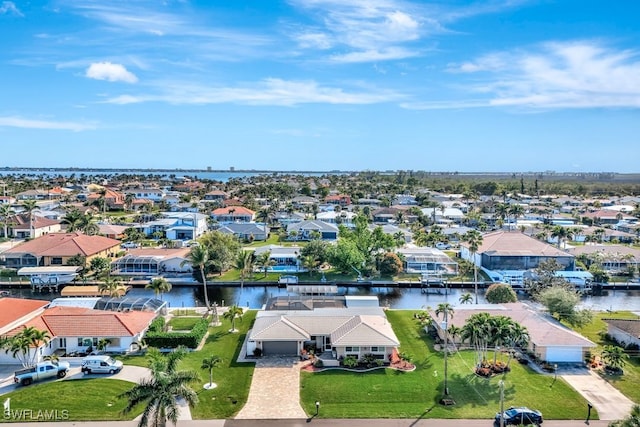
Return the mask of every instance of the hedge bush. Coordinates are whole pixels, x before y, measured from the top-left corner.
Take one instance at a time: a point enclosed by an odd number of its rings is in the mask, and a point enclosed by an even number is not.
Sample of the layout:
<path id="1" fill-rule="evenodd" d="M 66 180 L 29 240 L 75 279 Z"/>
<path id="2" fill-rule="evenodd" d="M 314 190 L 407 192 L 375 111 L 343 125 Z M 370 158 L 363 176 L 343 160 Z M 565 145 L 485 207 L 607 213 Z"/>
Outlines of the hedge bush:
<path id="1" fill-rule="evenodd" d="M 161 329 L 157 331 L 150 328 L 146 335 L 145 340 L 148 346 L 159 348 L 175 348 L 182 346 L 193 349 L 197 347 L 207 332 L 209 323 L 208 320 L 203 318 L 199 320 L 191 330 L 189 333 L 177 332 L 165 332 Z"/>

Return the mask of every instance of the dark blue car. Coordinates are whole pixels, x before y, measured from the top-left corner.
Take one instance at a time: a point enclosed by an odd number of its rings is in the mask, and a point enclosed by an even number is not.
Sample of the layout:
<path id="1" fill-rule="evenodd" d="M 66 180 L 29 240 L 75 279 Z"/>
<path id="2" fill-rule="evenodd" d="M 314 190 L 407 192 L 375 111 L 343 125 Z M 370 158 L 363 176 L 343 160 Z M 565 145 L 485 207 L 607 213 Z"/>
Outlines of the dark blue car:
<path id="1" fill-rule="evenodd" d="M 543 422 L 543 417 L 541 412 L 524 407 L 511 407 L 502 414 L 498 413 L 496 415 L 494 425 L 496 426 L 500 426 L 501 417 L 504 417 L 504 425 L 533 425 L 540 426 Z"/>

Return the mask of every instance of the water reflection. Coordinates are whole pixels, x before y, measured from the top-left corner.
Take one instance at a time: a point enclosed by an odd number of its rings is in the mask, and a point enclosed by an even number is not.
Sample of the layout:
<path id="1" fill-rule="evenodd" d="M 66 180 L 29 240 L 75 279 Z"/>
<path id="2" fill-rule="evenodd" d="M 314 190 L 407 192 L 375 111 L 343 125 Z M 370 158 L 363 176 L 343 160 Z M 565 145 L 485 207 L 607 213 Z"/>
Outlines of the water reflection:
<path id="1" fill-rule="evenodd" d="M 418 288 L 374 287 L 338 287 L 339 294 L 349 295 L 374 295 L 378 297 L 381 305 L 386 307 L 398 309 L 419 309 L 429 307 L 434 307 L 443 302 L 448 302 L 455 307 L 461 304 L 459 300 L 462 294 L 469 292 L 473 294 L 473 289 L 432 289 L 425 293 Z M 220 305 L 226 305 L 237 304 L 255 309 L 260 309 L 269 297 L 290 295 L 285 289 L 276 287 L 246 287 L 241 291 L 239 287 L 228 287 L 210 286 L 208 290 L 208 296 L 211 303 L 216 302 Z M 610 290 L 604 292 L 602 296 L 586 296 L 582 298 L 582 307 L 600 311 L 611 310 L 619 310 L 640 311 L 640 290 Z M 163 295 L 163 299 L 167 302 L 170 307 L 199 307 L 204 305 L 201 286 L 174 286 L 170 293 Z M 18 297 L 50 300 L 60 297 L 60 293 L 47 293 L 33 292 L 29 289 L 10 289 L 12 296 Z M 127 295 L 134 297 L 146 297 L 153 296 L 153 291 L 142 288 L 134 288 Z M 486 303 L 484 292 L 480 289 L 477 300 L 481 304 Z M 524 294 L 518 293 L 519 299 L 528 300 Z"/>

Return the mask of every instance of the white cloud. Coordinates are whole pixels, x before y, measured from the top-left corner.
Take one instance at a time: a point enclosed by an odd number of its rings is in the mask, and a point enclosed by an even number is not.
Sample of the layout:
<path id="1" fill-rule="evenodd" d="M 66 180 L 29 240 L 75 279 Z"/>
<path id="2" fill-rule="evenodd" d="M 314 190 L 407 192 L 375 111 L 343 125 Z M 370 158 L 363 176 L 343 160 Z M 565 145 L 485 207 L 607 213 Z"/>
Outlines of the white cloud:
<path id="1" fill-rule="evenodd" d="M 116 104 L 127 104 L 149 102 L 164 102 L 174 104 L 210 104 L 233 103 L 249 105 L 264 105 L 291 106 L 314 103 L 319 104 L 370 104 L 394 101 L 404 98 L 402 94 L 390 91 L 372 90 L 356 91 L 350 92 L 339 88 L 322 86 L 313 81 L 290 81 L 273 78 L 269 78 L 253 84 L 237 87 L 212 87 L 182 83 L 172 83 L 166 84 L 159 88 L 160 94 L 126 95 L 110 98 L 105 102 Z"/>
<path id="2" fill-rule="evenodd" d="M 60 122 L 28 119 L 26 119 L 19 117 L 11 116 L 0 117 L 0 127 L 12 127 L 30 129 L 62 130 L 68 130 L 76 132 L 96 129 L 95 125 L 91 124 L 72 122 Z"/>
<path id="3" fill-rule="evenodd" d="M 3 1 L 0 5 L 0 15 L 6 14 L 10 14 L 18 16 L 24 16 L 22 12 L 18 9 L 14 3 L 10 1 Z"/>
<path id="4" fill-rule="evenodd" d="M 128 83 L 136 83 L 138 79 L 134 74 L 130 72 L 121 64 L 114 64 L 110 62 L 101 62 L 97 63 L 92 63 L 86 71 L 85 76 L 92 79 L 101 80 L 105 80 L 113 82 L 117 82 L 120 81 Z"/>
<path id="5" fill-rule="evenodd" d="M 582 40 L 569 42 L 550 42 L 530 49 L 495 53 L 461 64 L 451 64 L 446 71 L 469 74 L 474 78 L 473 83 L 461 86 L 466 93 L 473 92 L 486 96 L 485 100 L 475 100 L 471 102 L 455 100 L 442 102 L 406 104 L 406 108 L 450 108 L 487 107 L 513 107 L 541 109 L 600 108 L 640 108 L 640 51 L 615 49 L 600 42 Z"/>

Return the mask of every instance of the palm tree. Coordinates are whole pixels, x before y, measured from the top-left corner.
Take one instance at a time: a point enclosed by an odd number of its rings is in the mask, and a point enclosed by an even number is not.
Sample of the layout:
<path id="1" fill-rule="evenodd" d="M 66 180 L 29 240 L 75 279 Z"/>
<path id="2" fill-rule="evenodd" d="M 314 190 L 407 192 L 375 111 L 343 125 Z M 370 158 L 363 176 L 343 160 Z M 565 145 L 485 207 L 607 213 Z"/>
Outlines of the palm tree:
<path id="1" fill-rule="evenodd" d="M 509 212 L 514 218 L 514 229 L 517 229 L 517 225 L 518 217 L 524 214 L 524 209 L 522 205 L 518 204 L 514 204 L 509 207 Z"/>
<path id="2" fill-rule="evenodd" d="M 475 256 L 483 240 L 481 233 L 475 230 L 469 230 L 463 237 L 465 242 L 468 244 L 472 262 L 474 266 L 474 283 L 475 299 L 475 303 L 478 304 L 478 286 L 477 269 L 477 265 L 475 261 Z"/>
<path id="3" fill-rule="evenodd" d="M 18 333 L 12 337 L 8 338 L 3 344 L 6 353 L 11 352 L 12 356 L 20 362 L 25 367 L 36 365 L 36 359 L 39 353 L 39 347 L 48 343 L 50 339 L 50 334 L 46 331 L 37 329 L 34 327 L 28 326 L 30 327 L 25 327 Z"/>
<path id="4" fill-rule="evenodd" d="M 238 295 L 238 305 L 242 296 L 244 281 L 246 276 L 253 268 L 253 251 L 241 250 L 238 254 L 236 258 L 234 267 L 240 272 L 241 289 Z"/>
<path id="5" fill-rule="evenodd" d="M 210 309 L 209 301 L 207 293 L 206 268 L 209 263 L 209 253 L 207 248 L 203 245 L 197 245 L 191 247 L 190 251 L 186 258 L 181 264 L 182 267 L 185 263 L 190 263 L 193 267 L 199 269 L 203 284 L 203 290 L 205 302 L 205 306 L 208 312 Z"/>
<path id="6" fill-rule="evenodd" d="M 551 231 L 551 236 L 556 238 L 557 240 L 557 246 L 560 250 L 565 239 L 569 238 L 572 234 L 571 230 L 567 229 L 567 228 L 560 225 L 555 225 Z"/>
<path id="7" fill-rule="evenodd" d="M 462 328 L 461 340 L 470 342 L 468 343 L 476 350 L 476 367 L 481 366 L 486 359 L 488 344 L 491 337 L 490 334 L 490 314 L 485 312 L 477 313 L 469 317 Z"/>
<path id="8" fill-rule="evenodd" d="M 156 298 L 160 297 L 161 301 L 163 293 L 167 293 L 171 291 L 172 287 L 171 283 L 165 279 L 161 277 L 155 278 L 149 283 L 145 286 L 145 289 L 153 289 Z"/>
<path id="9" fill-rule="evenodd" d="M 151 371 L 151 376 L 142 380 L 131 389 L 118 396 L 129 400 L 123 411 L 124 414 L 128 414 L 140 404 L 146 404 L 138 423 L 138 427 L 165 427 L 168 421 L 176 425 L 178 420 L 179 410 L 178 399 L 184 399 L 192 408 L 198 401 L 197 394 L 190 388 L 189 383 L 198 380 L 198 374 L 193 371 L 177 371 L 177 362 L 187 353 L 182 349 L 178 349 L 167 356 L 163 356 L 158 352 L 151 353 L 150 367 Z"/>
<path id="10" fill-rule="evenodd" d="M 238 318 L 242 319 L 242 314 L 243 316 L 244 312 L 242 308 L 236 305 L 231 305 L 223 315 L 223 317 L 231 322 L 231 328 L 230 332 L 237 332 L 236 328 L 235 327 L 235 319 Z"/>
<path id="11" fill-rule="evenodd" d="M 29 237 L 34 239 L 33 220 L 33 215 L 32 215 L 34 210 L 38 208 L 37 203 L 35 200 L 25 200 L 22 204 L 22 206 L 29 217 Z"/>
<path id="12" fill-rule="evenodd" d="M 102 339 L 98 340 L 97 346 L 96 346 L 98 351 L 106 351 L 107 347 L 113 342 L 110 339 L 106 338 L 100 338 Z"/>
<path id="13" fill-rule="evenodd" d="M 267 251 L 260 253 L 257 257 L 255 262 L 258 267 L 263 270 L 264 274 L 264 278 L 265 277 L 267 276 L 268 268 L 276 264 L 275 260 L 274 260 L 270 258 L 271 254 L 271 250 L 267 250 Z"/>
<path id="14" fill-rule="evenodd" d="M 445 396 L 449 395 L 448 382 L 448 361 L 447 357 L 448 353 L 448 321 L 449 317 L 453 317 L 454 311 L 453 306 L 448 303 L 440 303 L 435 311 L 436 317 L 443 316 L 444 344 L 444 394 Z"/>
<path id="15" fill-rule="evenodd" d="M 612 345 L 607 345 L 603 347 L 601 356 L 606 365 L 614 369 L 618 370 L 623 368 L 626 363 L 627 359 L 629 359 L 629 355 L 625 352 L 623 348 L 618 346 Z"/>
<path id="16" fill-rule="evenodd" d="M 3 236 L 4 238 L 8 238 L 8 226 L 11 218 L 14 213 L 14 212 L 11 205 L 9 204 L 1 204 L 0 207 L 0 218 L 2 218 L 2 220 L 4 228 L 4 232 Z"/>
<path id="17" fill-rule="evenodd" d="M 214 384 L 212 378 L 213 369 L 218 366 L 222 362 L 221 358 L 215 355 L 212 355 L 202 360 L 201 369 L 207 369 L 209 372 L 209 383 L 204 388 L 214 388 Z"/>
<path id="18" fill-rule="evenodd" d="M 111 297 L 120 297 L 121 289 L 121 282 L 117 279 L 109 276 L 106 280 L 98 285 L 98 290 L 101 295 L 107 295 Z"/>
<path id="19" fill-rule="evenodd" d="M 495 366 L 497 362 L 497 354 L 500 349 L 509 339 L 513 323 L 512 319 L 506 316 L 495 316 L 490 318 L 491 338 L 491 342 L 494 348 L 494 356 L 493 365 Z"/>
<path id="20" fill-rule="evenodd" d="M 462 328 L 459 327 L 455 325 L 450 325 L 447 330 L 448 334 L 448 335 L 451 339 L 453 345 L 456 350 L 457 350 L 456 343 L 455 344 L 456 338 L 460 336 L 462 332 Z"/>
<path id="21" fill-rule="evenodd" d="M 469 304 L 473 303 L 473 296 L 471 293 L 467 292 L 466 292 L 459 297 L 459 302 L 462 304 Z"/>

